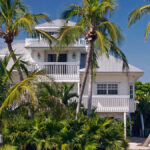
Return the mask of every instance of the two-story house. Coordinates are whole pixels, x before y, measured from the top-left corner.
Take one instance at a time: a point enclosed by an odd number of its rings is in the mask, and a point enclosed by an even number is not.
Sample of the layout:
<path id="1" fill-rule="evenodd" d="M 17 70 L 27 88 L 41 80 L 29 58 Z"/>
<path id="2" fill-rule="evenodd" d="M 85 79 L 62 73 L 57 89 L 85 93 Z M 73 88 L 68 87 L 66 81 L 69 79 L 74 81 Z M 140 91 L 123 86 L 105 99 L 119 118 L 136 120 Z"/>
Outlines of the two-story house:
<path id="1" fill-rule="evenodd" d="M 123 119 L 124 117 L 125 127 L 126 129 L 126 116 L 127 114 L 135 112 L 136 106 L 135 104 L 134 87 L 136 80 L 143 75 L 143 71 L 135 67 L 136 66 L 129 65 L 129 71 L 122 71 L 122 61 L 112 56 L 107 57 L 103 55 L 97 59 L 98 65 L 96 71 L 95 78 L 93 83 L 93 87 L 92 106 L 96 108 L 96 112 L 101 116 L 116 117 L 114 118 Z M 81 38 L 73 44 L 68 47 L 63 49 L 60 53 L 57 60 L 57 53 L 55 48 L 49 46 L 48 42 L 43 39 L 37 39 L 31 38 L 29 39 L 25 39 L 25 44 L 23 48 L 27 52 L 24 52 L 28 59 L 33 65 L 35 69 L 40 69 L 44 70 L 47 75 L 53 78 L 55 82 L 59 82 L 76 83 L 74 90 L 75 92 L 80 93 L 80 86 L 84 72 L 87 50 L 88 47 L 85 39 Z M 53 35 L 57 35 L 60 28 L 65 25 L 73 26 L 76 23 L 69 21 L 67 25 L 64 21 L 59 19 L 53 21 L 38 25 L 34 28 L 45 31 Z M 87 107 L 88 86 L 86 85 L 83 98 L 82 103 Z"/>

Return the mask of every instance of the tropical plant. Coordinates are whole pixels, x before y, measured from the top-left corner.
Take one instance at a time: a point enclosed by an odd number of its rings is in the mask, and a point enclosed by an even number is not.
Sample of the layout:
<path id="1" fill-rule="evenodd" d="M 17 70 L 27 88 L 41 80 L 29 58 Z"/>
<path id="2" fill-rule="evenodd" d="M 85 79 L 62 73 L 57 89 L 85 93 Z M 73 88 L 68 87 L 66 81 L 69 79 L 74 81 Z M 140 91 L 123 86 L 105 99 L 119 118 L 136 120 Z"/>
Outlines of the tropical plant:
<path id="1" fill-rule="evenodd" d="M 129 19 L 128 25 L 129 27 L 134 24 L 139 20 L 145 16 L 145 15 L 149 15 L 150 9 L 150 4 L 146 5 L 145 5 L 138 7 L 129 14 L 129 18 L 128 21 Z M 149 22 L 145 31 L 145 40 L 147 40 L 148 34 L 150 30 L 150 22 Z"/>
<path id="2" fill-rule="evenodd" d="M 41 99 L 51 99 L 52 97 L 52 96 L 56 98 L 56 99 L 60 101 L 60 103 L 64 104 L 64 105 L 68 106 L 69 100 L 72 100 L 70 99 L 78 96 L 77 93 L 73 93 L 72 91 L 75 85 L 74 83 L 70 85 L 67 83 L 39 83 L 39 85 L 40 89 L 41 89 L 39 93 L 41 95 L 38 97 L 41 97 Z"/>
<path id="3" fill-rule="evenodd" d="M 2 104 L 4 99 L 5 99 L 7 94 L 7 90 L 9 89 L 12 84 L 14 84 L 13 77 L 13 71 L 18 68 L 24 72 L 24 75 L 25 73 L 27 77 L 29 73 L 26 67 L 27 63 L 21 60 L 21 57 L 17 58 L 17 60 L 11 65 L 10 66 L 12 55 L 14 55 L 12 52 L 9 56 L 5 56 L 5 57 L 0 59 L 0 94 L 1 92 L 0 99 L 0 107 L 1 105 Z"/>
<path id="4" fill-rule="evenodd" d="M 108 149 L 108 150 L 115 149 L 121 150 L 127 148 L 127 143 L 124 139 L 123 132 L 123 123 L 119 123 L 118 121 L 105 118 L 104 119 L 100 118 L 95 114 L 89 119 L 82 113 L 77 121 L 74 116 L 73 118 L 69 116 L 67 118 L 59 120 L 59 121 L 53 117 L 51 111 L 47 112 L 41 111 L 40 112 L 38 108 L 34 113 L 34 117 L 32 119 L 27 117 L 27 111 L 25 106 L 20 107 L 13 111 L 12 113 L 6 112 L 3 115 L 3 126 L 4 144 L 11 145 L 18 147 L 18 149 L 27 149 L 31 150 L 33 149 L 44 150 L 48 149 L 53 150 L 59 149 L 66 150 L 92 150 L 99 149 L 103 150 Z"/>
<path id="5" fill-rule="evenodd" d="M 37 23 L 42 19 L 44 19 L 49 20 L 46 14 L 33 14 L 29 13 L 28 9 L 21 0 L 0 0 L 0 38 L 3 38 L 5 41 L 8 47 L 8 49 L 10 53 L 14 52 L 12 45 L 13 42 L 15 37 L 19 34 L 20 30 L 22 30 L 29 33 L 32 33 L 33 30 L 32 30 L 36 23 Z M 18 68 L 19 69 L 18 71 L 20 79 L 21 80 L 23 80 L 23 75 L 20 69 Z M 14 62 L 17 60 L 16 55 L 12 55 L 13 60 Z"/>
<path id="6" fill-rule="evenodd" d="M 147 121 L 148 119 L 149 121 L 150 115 L 150 83 L 148 82 L 144 84 L 140 81 L 137 81 L 135 87 L 135 93 L 136 99 L 138 102 L 137 106 L 137 110 L 136 110 L 135 114 L 132 115 L 133 125 L 133 134 L 136 136 L 140 136 L 140 132 L 138 131 L 143 131 L 141 132 L 142 136 L 147 136 L 148 132 L 147 133 L 145 132 L 148 128 L 148 131 L 150 127 Z M 138 123 L 141 122 L 140 124 Z"/>
<path id="7" fill-rule="evenodd" d="M 34 103 L 34 106 L 37 106 L 38 102 L 36 96 L 36 91 L 35 93 L 36 86 L 35 82 L 39 76 L 40 77 L 42 75 L 41 72 L 36 72 L 36 71 L 34 72 L 29 74 L 28 77 L 21 81 L 13 85 L 9 88 L 8 89 L 6 95 L 6 97 L 3 102 L 1 106 L 0 107 L 0 114 L 1 114 L 4 108 L 9 107 L 13 110 L 14 109 L 19 106 L 17 105 L 22 102 L 20 101 L 26 102 L 30 102 Z"/>
<path id="8" fill-rule="evenodd" d="M 73 4 L 66 10 L 64 12 L 62 16 L 67 22 L 71 19 L 73 18 L 77 18 L 77 22 L 75 26 L 66 26 L 61 29 L 59 38 L 58 39 L 58 44 L 56 44 L 60 47 L 65 47 L 72 43 L 73 43 L 79 38 L 84 36 L 85 37 L 88 44 L 88 51 L 85 71 L 81 87 L 79 99 L 77 109 L 77 114 L 79 113 L 80 109 L 80 107 L 87 77 L 89 74 L 89 79 L 88 100 L 88 111 L 87 115 L 89 116 L 91 111 L 92 91 L 93 73 L 93 66 L 94 62 L 96 62 L 94 55 L 97 54 L 97 50 L 98 50 L 98 54 L 105 54 L 108 56 L 109 53 L 113 54 L 116 57 L 118 57 L 123 60 L 123 62 L 124 66 L 128 66 L 126 58 L 122 51 L 116 46 L 121 42 L 122 38 L 123 39 L 121 34 L 120 29 L 116 24 L 108 20 L 107 15 L 108 14 L 112 14 L 112 12 L 115 8 L 116 7 L 116 3 L 112 0 L 83 0 L 83 5 L 81 6 L 74 4 Z"/>

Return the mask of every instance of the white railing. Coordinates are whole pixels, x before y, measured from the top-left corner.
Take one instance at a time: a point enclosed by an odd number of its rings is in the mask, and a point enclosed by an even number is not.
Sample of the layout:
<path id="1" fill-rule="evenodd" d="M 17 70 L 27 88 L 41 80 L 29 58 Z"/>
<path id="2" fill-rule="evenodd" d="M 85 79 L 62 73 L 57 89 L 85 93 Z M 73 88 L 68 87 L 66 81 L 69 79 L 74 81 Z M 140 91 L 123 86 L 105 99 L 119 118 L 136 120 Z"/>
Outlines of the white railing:
<path id="1" fill-rule="evenodd" d="M 47 75 L 55 79 L 56 80 L 79 80 L 79 62 L 42 62 L 38 63 L 31 65 L 33 66 L 32 69 L 35 70 L 41 70 Z"/>
<path id="2" fill-rule="evenodd" d="M 33 38 L 26 38 L 25 41 L 25 47 L 49 47 L 50 46 L 48 42 L 46 40 Z"/>
<path id="3" fill-rule="evenodd" d="M 108 96 L 103 96 L 93 95 L 92 98 L 92 107 L 95 108 L 96 108 L 96 112 L 129 112 L 129 97 L 128 95 L 124 95 L 112 96 L 114 95 Z M 83 96 L 83 98 L 82 102 L 87 109 L 88 102 L 87 104 L 87 96 Z"/>
<path id="4" fill-rule="evenodd" d="M 29 46 L 34 47 L 49 47 L 49 43 L 45 40 L 41 38 L 42 39 L 30 38 L 26 38 L 25 41 L 25 47 L 31 47 Z M 75 42 L 75 43 L 69 45 L 72 46 L 79 47 L 83 46 L 87 46 L 86 40 L 84 38 L 80 38 L 80 39 Z"/>

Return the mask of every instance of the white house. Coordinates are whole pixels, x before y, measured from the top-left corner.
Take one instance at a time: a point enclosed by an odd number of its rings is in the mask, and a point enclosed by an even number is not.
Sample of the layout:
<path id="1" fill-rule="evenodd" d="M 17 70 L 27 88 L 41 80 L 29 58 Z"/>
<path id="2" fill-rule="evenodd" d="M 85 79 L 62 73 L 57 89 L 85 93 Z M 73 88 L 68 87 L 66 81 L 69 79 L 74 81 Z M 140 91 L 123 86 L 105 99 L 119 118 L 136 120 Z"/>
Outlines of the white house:
<path id="1" fill-rule="evenodd" d="M 135 112 L 136 107 L 135 102 L 134 90 L 134 85 L 137 79 L 143 75 L 143 71 L 135 67 L 136 66 L 129 65 L 129 71 L 122 71 L 122 61 L 112 56 L 106 57 L 107 56 L 102 56 L 98 58 L 98 66 L 93 84 L 93 89 L 92 106 L 96 108 L 96 112 L 101 116 L 106 116 L 124 119 L 126 123 L 126 115 L 130 113 Z M 74 90 L 75 92 L 80 93 L 80 86 L 84 71 L 87 50 L 87 46 L 86 41 L 81 37 L 76 43 L 72 44 L 67 48 L 63 49 L 60 54 L 58 59 L 56 59 L 56 54 L 57 54 L 56 50 L 52 47 L 50 49 L 48 42 L 42 39 L 37 39 L 31 38 L 29 39 L 25 39 L 25 45 L 20 43 L 15 45 L 16 49 L 16 53 L 18 48 L 20 49 L 18 53 L 20 52 L 25 54 L 24 58 L 31 62 L 35 69 L 43 69 L 47 75 L 51 77 L 57 82 L 61 82 L 76 83 Z M 38 25 L 34 28 L 38 29 L 43 30 L 55 36 L 60 28 L 65 25 L 73 26 L 75 23 L 69 21 L 67 25 L 63 20 L 58 19 L 53 21 Z M 87 96 L 88 86 L 86 86 L 84 93 L 83 99 L 83 103 L 87 108 Z M 0 55 L 3 55 L 6 50 L 5 48 L 4 50 L 0 52 Z"/>

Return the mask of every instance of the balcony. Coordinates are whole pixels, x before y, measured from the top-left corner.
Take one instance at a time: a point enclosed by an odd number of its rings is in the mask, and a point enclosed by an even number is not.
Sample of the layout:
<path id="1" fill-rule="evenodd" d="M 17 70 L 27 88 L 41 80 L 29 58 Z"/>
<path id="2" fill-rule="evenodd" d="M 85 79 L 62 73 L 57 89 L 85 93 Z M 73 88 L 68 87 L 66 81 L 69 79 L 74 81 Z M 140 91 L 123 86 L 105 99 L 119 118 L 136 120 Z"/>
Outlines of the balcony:
<path id="1" fill-rule="evenodd" d="M 32 70 L 41 70 L 48 76 L 49 76 L 58 82 L 60 81 L 61 82 L 70 82 L 68 81 L 74 82 L 78 82 L 79 80 L 79 63 L 77 62 L 41 62 L 39 63 L 33 64 L 32 66 Z"/>
<path id="2" fill-rule="evenodd" d="M 49 46 L 49 45 L 48 41 L 41 38 L 41 39 L 32 38 L 28 38 L 26 39 L 25 40 L 25 47 L 38 48 L 36 47 L 43 48 L 48 48 Z M 80 39 L 75 42 L 75 43 L 70 45 L 70 47 L 87 47 L 87 44 L 85 39 L 84 38 L 80 38 Z"/>
<path id="3" fill-rule="evenodd" d="M 114 95 L 109 96 L 93 95 L 92 100 L 92 107 L 95 108 L 96 108 L 96 112 L 129 112 L 135 108 L 129 108 L 132 106 L 129 106 L 130 102 L 129 104 L 130 99 L 128 95 L 118 95 L 114 96 Z M 83 98 L 82 102 L 87 109 L 88 102 L 87 104 L 87 96 L 83 96 Z M 134 104 L 134 101 L 133 102 Z"/>

